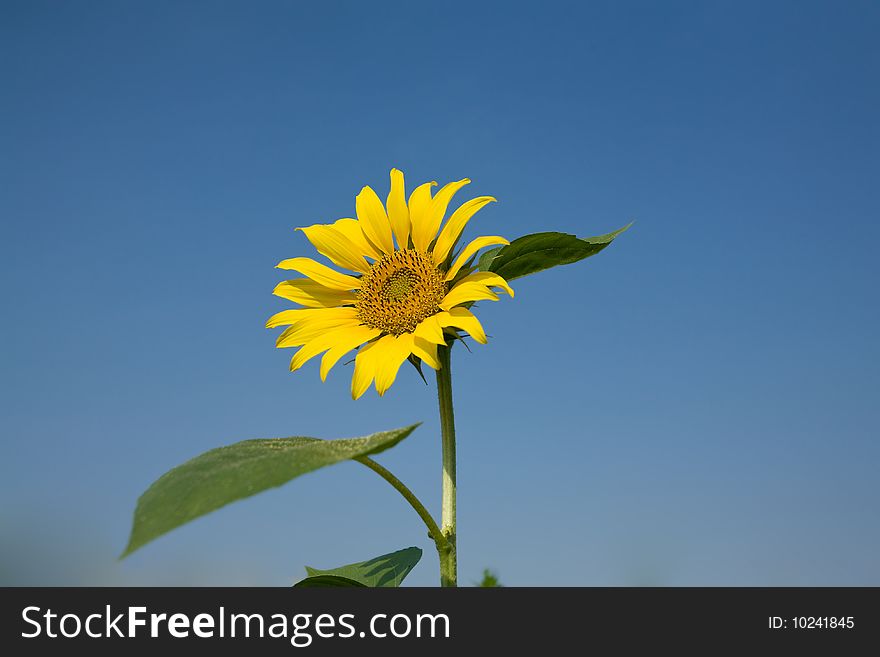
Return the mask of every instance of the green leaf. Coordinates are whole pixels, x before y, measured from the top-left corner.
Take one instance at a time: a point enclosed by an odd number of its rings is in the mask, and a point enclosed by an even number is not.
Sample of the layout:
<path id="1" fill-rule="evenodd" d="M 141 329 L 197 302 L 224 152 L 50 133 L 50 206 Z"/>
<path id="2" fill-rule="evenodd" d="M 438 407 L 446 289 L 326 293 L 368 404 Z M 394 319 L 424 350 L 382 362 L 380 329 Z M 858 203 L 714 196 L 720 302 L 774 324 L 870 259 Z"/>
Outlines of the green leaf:
<path id="1" fill-rule="evenodd" d="M 503 246 L 499 246 L 488 250 L 483 253 L 478 260 L 477 269 L 480 271 L 489 271 L 492 262 L 501 250 L 502 250 Z"/>
<path id="2" fill-rule="evenodd" d="M 247 440 L 206 452 L 169 471 L 156 480 L 138 500 L 128 545 L 121 556 L 125 557 L 149 542 L 175 528 L 237 500 L 249 497 L 267 489 L 279 486 L 297 477 L 320 468 L 357 457 L 375 454 L 392 447 L 407 437 L 418 425 L 377 433 L 361 438 L 326 440 L 304 437 Z"/>
<path id="3" fill-rule="evenodd" d="M 609 234 L 587 238 L 579 238 L 574 235 L 556 232 L 537 233 L 517 238 L 508 245 L 490 250 L 483 254 L 478 263 L 480 270 L 496 273 L 508 281 L 551 268 L 555 266 L 573 263 L 598 253 L 605 248 L 619 235 L 628 229 L 631 223 Z"/>
<path id="4" fill-rule="evenodd" d="M 482 580 L 476 585 L 479 587 L 485 587 L 489 588 L 498 587 L 503 587 L 496 573 L 487 568 L 488 569 L 484 569 L 483 574 Z"/>
<path id="5" fill-rule="evenodd" d="M 423 551 L 417 547 L 410 547 L 399 551 L 377 557 L 363 562 L 355 563 L 328 570 L 320 570 L 307 566 L 306 569 L 309 576 L 293 586 L 300 587 L 350 586 L 383 587 L 399 587 L 403 580 L 419 561 Z"/>
<path id="6" fill-rule="evenodd" d="M 351 587 L 366 587 L 366 585 L 358 581 L 344 577 L 332 575 L 320 575 L 318 576 L 308 577 L 294 584 L 295 587 L 314 587 L 318 588 Z"/>

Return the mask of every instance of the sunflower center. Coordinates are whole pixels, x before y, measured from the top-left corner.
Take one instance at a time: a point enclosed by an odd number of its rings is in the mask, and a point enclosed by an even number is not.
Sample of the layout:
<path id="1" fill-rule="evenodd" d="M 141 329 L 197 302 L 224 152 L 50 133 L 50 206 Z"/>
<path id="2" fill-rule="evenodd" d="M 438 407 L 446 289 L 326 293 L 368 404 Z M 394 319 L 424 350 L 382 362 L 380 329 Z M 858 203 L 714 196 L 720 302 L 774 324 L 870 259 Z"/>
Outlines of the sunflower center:
<path id="1" fill-rule="evenodd" d="M 443 274 L 433 263 L 433 257 L 429 254 L 412 248 L 385 255 L 372 265 L 371 269 L 363 276 L 356 306 L 358 318 L 363 324 L 396 335 L 413 331 L 420 322 L 439 311 L 439 304 L 447 292 Z"/>
<path id="2" fill-rule="evenodd" d="M 405 268 L 397 271 L 390 275 L 383 285 L 381 293 L 383 297 L 392 302 L 398 302 L 403 300 L 415 289 L 417 281 L 417 275 L 410 269 Z"/>

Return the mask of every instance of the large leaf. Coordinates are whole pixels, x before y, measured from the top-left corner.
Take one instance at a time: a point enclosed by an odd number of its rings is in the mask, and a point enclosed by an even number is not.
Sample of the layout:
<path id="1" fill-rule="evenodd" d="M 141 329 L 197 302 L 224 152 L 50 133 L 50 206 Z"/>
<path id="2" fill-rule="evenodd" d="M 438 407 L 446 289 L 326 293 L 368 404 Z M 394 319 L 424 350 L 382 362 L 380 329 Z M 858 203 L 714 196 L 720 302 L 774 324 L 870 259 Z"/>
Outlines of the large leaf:
<path id="1" fill-rule="evenodd" d="M 166 532 L 228 504 L 282 484 L 311 471 L 346 460 L 378 453 L 392 447 L 409 435 L 418 425 L 351 439 L 327 440 L 305 437 L 247 440 L 206 452 L 169 471 L 156 480 L 138 500 L 129 542 L 122 556 L 126 556 Z"/>
<path id="2" fill-rule="evenodd" d="M 309 577 L 293 585 L 299 587 L 328 587 L 351 586 L 382 587 L 399 587 L 403 580 L 419 561 L 423 551 L 417 547 L 411 547 L 399 551 L 384 555 L 362 562 L 355 563 L 328 570 L 320 570 L 306 566 Z"/>
<path id="3" fill-rule="evenodd" d="M 317 575 L 319 576 L 308 577 L 294 584 L 295 587 L 335 588 L 356 587 L 366 587 L 366 585 L 358 581 L 341 576 L 331 575 Z"/>
<path id="4" fill-rule="evenodd" d="M 630 227 L 631 223 L 609 234 L 587 238 L 579 238 L 574 235 L 556 232 L 535 233 L 515 239 L 508 245 L 485 252 L 478 262 L 478 270 L 496 273 L 508 281 L 551 268 L 555 266 L 573 263 L 598 253 L 605 248 L 619 235 Z"/>

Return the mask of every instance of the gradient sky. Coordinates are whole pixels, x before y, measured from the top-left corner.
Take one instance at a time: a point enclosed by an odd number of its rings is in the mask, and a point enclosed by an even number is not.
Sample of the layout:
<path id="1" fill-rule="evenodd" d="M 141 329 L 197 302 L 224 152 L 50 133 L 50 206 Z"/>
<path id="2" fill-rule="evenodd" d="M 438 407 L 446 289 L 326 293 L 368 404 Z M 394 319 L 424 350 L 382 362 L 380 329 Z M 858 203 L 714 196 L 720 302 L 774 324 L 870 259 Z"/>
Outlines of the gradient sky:
<path id="1" fill-rule="evenodd" d="M 246 438 L 297 435 L 348 437 L 424 421 L 410 439 L 380 457 L 439 514 L 440 457 L 435 392 L 406 367 L 386 397 L 349 398 L 350 367 L 338 367 L 322 385 L 314 362 L 293 376 L 263 322 L 287 304 L 272 295 L 279 259 L 314 253 L 294 227 L 351 216 L 359 187 L 370 183 L 385 197 L 390 167 L 404 169 L 409 184 L 472 178 L 459 200 L 490 193 L 500 201 L 480 212 L 467 233 L 516 236 L 549 229 L 596 236 L 634 220 L 636 226 L 596 258 L 517 281 L 515 298 L 479 305 L 491 344 L 453 353 L 459 448 L 460 571 L 463 583 L 474 582 L 488 565 L 509 585 L 880 585 L 878 502 L 880 411 L 878 278 L 880 10 L 873 2 L 667 2 L 513 3 L 55 2 L 0 2 L 0 271 L 3 283 L 0 366 L 0 584 L 287 584 L 304 575 L 304 564 L 327 568 L 417 544 L 426 555 L 407 583 L 435 585 L 437 558 L 417 516 L 383 481 L 357 463 L 340 464 L 227 508 L 171 533 L 119 564 L 137 497 L 161 473 L 204 450 Z"/>

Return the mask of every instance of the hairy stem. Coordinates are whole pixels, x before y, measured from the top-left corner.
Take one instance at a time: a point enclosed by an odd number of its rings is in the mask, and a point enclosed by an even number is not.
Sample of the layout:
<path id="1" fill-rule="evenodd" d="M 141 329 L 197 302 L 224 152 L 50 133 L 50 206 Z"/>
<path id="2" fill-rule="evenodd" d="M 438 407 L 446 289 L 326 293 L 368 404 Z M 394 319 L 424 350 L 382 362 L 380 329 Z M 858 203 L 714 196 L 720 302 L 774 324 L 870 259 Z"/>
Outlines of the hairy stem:
<path id="1" fill-rule="evenodd" d="M 456 449 L 452 391 L 451 366 L 451 346 L 439 346 L 438 351 L 438 358 L 441 367 L 436 371 L 441 429 L 442 451 L 442 498 L 441 531 L 446 541 L 442 550 L 438 547 L 440 563 L 441 587 L 457 587 L 456 497 Z"/>

